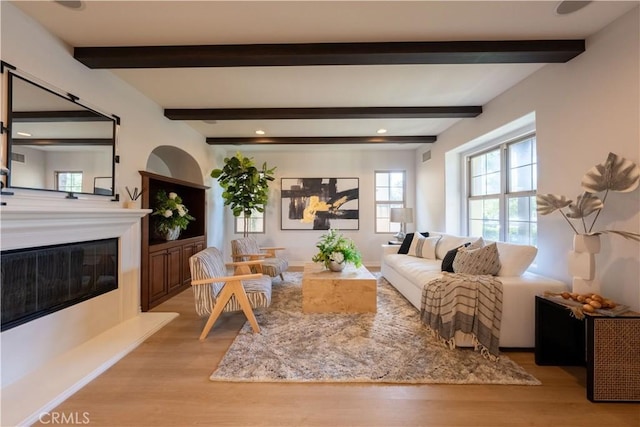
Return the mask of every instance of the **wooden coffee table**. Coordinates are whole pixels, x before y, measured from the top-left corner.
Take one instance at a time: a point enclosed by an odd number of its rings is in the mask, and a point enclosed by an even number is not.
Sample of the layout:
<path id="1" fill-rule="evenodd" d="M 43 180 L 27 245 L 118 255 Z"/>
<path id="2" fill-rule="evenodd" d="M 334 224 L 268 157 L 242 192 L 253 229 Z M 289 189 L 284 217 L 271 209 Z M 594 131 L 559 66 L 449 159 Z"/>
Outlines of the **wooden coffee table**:
<path id="1" fill-rule="evenodd" d="M 316 263 L 306 263 L 303 270 L 302 293 L 302 305 L 304 313 L 375 313 L 377 309 L 377 279 L 363 266 L 357 268 L 352 264 L 348 264 L 342 272 L 333 272 L 324 268 L 322 264 Z"/>

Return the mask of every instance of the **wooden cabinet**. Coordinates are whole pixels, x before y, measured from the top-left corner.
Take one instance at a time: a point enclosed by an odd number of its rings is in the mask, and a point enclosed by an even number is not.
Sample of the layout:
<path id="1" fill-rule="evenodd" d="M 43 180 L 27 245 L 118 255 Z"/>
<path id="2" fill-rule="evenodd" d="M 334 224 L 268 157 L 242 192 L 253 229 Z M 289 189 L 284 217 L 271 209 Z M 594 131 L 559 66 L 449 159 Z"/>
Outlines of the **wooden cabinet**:
<path id="1" fill-rule="evenodd" d="M 178 240 L 170 241 L 159 239 L 154 232 L 153 218 L 148 215 L 142 219 L 141 307 L 143 311 L 147 311 L 186 289 L 190 286 L 190 278 L 189 257 L 202 250 L 206 247 L 205 216 L 205 196 L 206 186 L 190 183 L 172 178 L 141 171 L 142 180 L 142 208 L 154 209 L 155 197 L 158 191 L 175 192 L 181 197 L 190 214 L 195 217 L 186 230 L 183 230 Z"/>

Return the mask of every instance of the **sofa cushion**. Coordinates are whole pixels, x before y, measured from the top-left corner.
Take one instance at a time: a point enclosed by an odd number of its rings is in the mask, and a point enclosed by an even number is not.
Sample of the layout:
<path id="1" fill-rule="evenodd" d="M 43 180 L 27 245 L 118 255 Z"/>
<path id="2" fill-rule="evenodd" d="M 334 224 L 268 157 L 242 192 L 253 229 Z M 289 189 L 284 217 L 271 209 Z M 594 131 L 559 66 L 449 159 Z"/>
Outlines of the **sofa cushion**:
<path id="1" fill-rule="evenodd" d="M 384 258 L 383 262 L 406 279 L 421 289 L 428 281 L 436 277 L 440 277 L 442 273 L 440 269 L 440 261 L 398 254 L 386 254 Z"/>
<path id="2" fill-rule="evenodd" d="M 408 254 L 410 246 L 413 240 L 414 233 L 407 233 L 397 253 L 402 254 Z M 425 237 L 429 237 L 429 232 L 419 232 Z"/>
<path id="3" fill-rule="evenodd" d="M 497 275 L 500 276 L 521 276 L 531 264 L 537 255 L 537 247 L 526 245 L 521 245 L 502 242 L 496 242 L 502 267 L 501 268 Z"/>
<path id="4" fill-rule="evenodd" d="M 431 259 L 436 259 L 435 254 L 436 246 L 438 241 L 441 237 L 440 236 L 430 237 L 425 237 L 419 234 L 414 236 L 412 242 L 409 249 L 408 255 L 424 258 Z"/>
<path id="5" fill-rule="evenodd" d="M 430 236 L 440 235 L 441 237 L 438 243 L 436 249 L 436 259 L 443 259 L 446 255 L 449 250 L 453 249 L 465 244 L 465 243 L 469 243 L 477 239 L 477 237 L 461 237 L 443 233 L 431 233 Z"/>
<path id="6" fill-rule="evenodd" d="M 453 263 L 455 258 L 457 254 L 460 249 L 465 247 L 465 245 L 462 245 L 448 251 L 443 259 L 442 258 L 441 269 L 442 271 L 454 273 L 453 267 Z"/>
<path id="7" fill-rule="evenodd" d="M 472 249 L 477 249 L 484 246 L 484 241 L 482 237 L 479 237 L 475 242 L 471 243 L 466 243 L 448 251 L 442 261 L 441 270 L 452 273 L 454 272 L 453 265 L 454 260 L 459 250 L 463 248 Z"/>
<path id="8" fill-rule="evenodd" d="M 496 243 L 492 243 L 481 248 L 472 250 L 461 249 L 455 257 L 453 264 L 454 273 L 461 273 L 477 275 L 495 275 L 500 271 L 501 263 Z"/>

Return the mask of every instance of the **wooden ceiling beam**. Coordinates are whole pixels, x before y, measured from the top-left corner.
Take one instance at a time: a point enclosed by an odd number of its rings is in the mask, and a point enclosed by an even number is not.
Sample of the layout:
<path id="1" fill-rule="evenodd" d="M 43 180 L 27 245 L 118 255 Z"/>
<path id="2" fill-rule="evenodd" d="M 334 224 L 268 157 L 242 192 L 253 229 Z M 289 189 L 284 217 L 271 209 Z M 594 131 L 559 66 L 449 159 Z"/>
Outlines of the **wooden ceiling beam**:
<path id="1" fill-rule="evenodd" d="M 495 41 L 381 42 L 281 44 L 205 45 L 93 47 L 74 47 L 74 58 L 89 67 L 95 69 L 209 67 L 299 66 L 336 65 L 386 65 L 409 64 L 478 64 L 501 63 L 559 63 L 566 62 L 585 51 L 585 40 L 499 40 Z"/>
<path id="2" fill-rule="evenodd" d="M 303 119 L 385 119 L 438 118 L 465 118 L 476 117 L 482 113 L 482 106 L 462 106 L 460 107 L 348 107 L 314 108 L 257 108 L 227 109 L 221 108 L 191 109 L 164 109 L 164 115 L 168 118 L 174 120 L 270 120 Z"/>
<path id="3" fill-rule="evenodd" d="M 433 143 L 437 141 L 437 136 L 365 136 L 361 137 L 250 137 L 246 138 L 240 137 L 207 137 L 206 142 L 211 145 L 273 145 L 277 144 L 290 145 L 317 144 L 315 145 L 328 144 L 386 144 L 393 143 L 397 144 L 418 143 Z"/>

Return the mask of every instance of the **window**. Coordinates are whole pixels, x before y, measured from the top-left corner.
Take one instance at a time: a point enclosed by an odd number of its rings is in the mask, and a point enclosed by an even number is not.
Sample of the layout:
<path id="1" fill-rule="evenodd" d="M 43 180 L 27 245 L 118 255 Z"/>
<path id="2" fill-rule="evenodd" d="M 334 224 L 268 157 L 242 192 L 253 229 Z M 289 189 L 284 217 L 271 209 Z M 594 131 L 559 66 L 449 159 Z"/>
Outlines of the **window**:
<path id="1" fill-rule="evenodd" d="M 397 233 L 400 229 L 400 223 L 390 223 L 390 208 L 401 208 L 405 207 L 406 180 L 406 175 L 405 171 L 375 171 L 375 210 L 376 214 L 375 229 L 375 233 Z"/>
<path id="2" fill-rule="evenodd" d="M 260 212 L 257 210 L 253 210 L 251 215 L 248 220 L 248 234 L 254 234 L 265 233 L 264 212 Z M 235 234 L 244 234 L 245 227 L 244 214 L 238 217 L 234 217 L 235 221 Z"/>
<path id="3" fill-rule="evenodd" d="M 469 156 L 469 167 L 468 226 L 470 235 L 481 236 L 489 240 L 497 240 L 515 243 L 537 245 L 537 220 L 535 199 L 537 183 L 536 135 L 530 135 L 523 138 L 502 144 L 480 153 Z"/>
<path id="4" fill-rule="evenodd" d="M 61 191 L 71 192 L 75 193 L 82 192 L 82 172 L 63 171 L 55 172 L 56 186 L 56 190 Z"/>

